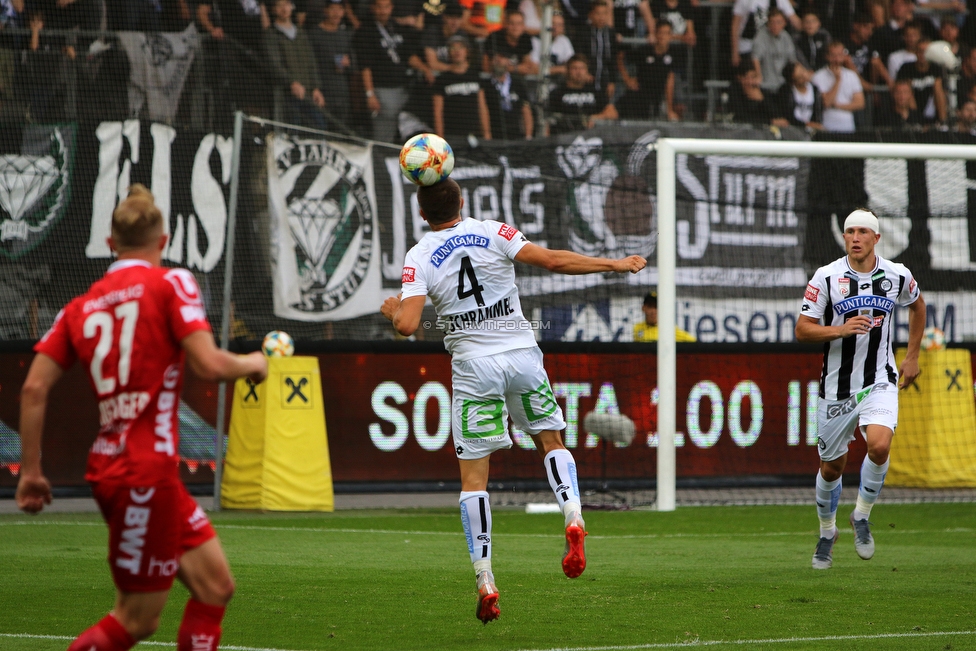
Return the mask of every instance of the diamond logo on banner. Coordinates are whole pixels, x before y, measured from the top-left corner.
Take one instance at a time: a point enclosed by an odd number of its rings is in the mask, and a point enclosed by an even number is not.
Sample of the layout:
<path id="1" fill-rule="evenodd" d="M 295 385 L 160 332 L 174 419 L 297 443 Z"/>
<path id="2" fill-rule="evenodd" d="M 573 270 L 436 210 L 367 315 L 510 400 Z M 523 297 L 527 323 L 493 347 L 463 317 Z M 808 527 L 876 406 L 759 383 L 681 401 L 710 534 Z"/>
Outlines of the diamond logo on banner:
<path id="1" fill-rule="evenodd" d="M 63 215 L 70 196 L 70 172 L 73 154 L 61 127 L 30 127 L 24 131 L 20 153 L 0 154 L 0 253 L 9 258 L 16 259 L 33 249 L 45 238 L 50 229 Z M 69 138 L 73 141 L 73 134 L 68 133 Z"/>
<path id="2" fill-rule="evenodd" d="M 280 251 L 279 255 L 294 256 L 294 267 L 290 262 L 283 267 L 295 269 L 298 292 L 287 300 L 288 308 L 307 315 L 326 314 L 338 310 L 356 294 L 372 267 L 373 247 L 373 212 L 361 162 L 350 160 L 342 149 L 325 141 L 279 138 L 276 144 L 280 149 L 275 157 L 269 194 L 274 205 L 276 196 L 284 200 L 284 214 L 279 216 L 290 235 L 293 245 L 290 252 Z M 279 257 L 279 265 L 285 260 Z"/>

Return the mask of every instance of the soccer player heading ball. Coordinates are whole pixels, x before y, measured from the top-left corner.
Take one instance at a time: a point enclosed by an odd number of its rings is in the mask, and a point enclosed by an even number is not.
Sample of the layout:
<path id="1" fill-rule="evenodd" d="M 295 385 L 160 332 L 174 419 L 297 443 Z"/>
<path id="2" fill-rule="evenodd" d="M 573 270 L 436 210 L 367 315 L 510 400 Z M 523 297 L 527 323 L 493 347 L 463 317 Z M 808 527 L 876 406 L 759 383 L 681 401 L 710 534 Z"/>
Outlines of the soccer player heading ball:
<path id="1" fill-rule="evenodd" d="M 882 488 L 889 463 L 889 448 L 897 424 L 898 398 L 896 387 L 907 388 L 920 374 L 918 359 L 926 315 L 925 304 L 912 273 L 903 265 L 888 261 L 875 254 L 875 246 L 881 237 L 879 220 L 872 212 L 858 208 L 845 219 L 844 238 L 847 255 L 817 270 L 807 287 L 795 331 L 797 341 L 825 343 L 818 407 L 818 446 L 821 462 L 816 481 L 816 500 L 821 535 L 811 562 L 814 569 L 831 568 L 833 546 L 837 539 L 836 514 L 849 447 L 858 429 L 867 442 L 867 454 L 861 466 L 859 494 L 850 520 L 855 536 L 855 550 L 862 559 L 870 559 L 875 551 L 868 518 Z M 909 306 L 909 337 L 907 353 L 897 373 L 892 347 L 893 311 L 896 305 Z"/>
<path id="2" fill-rule="evenodd" d="M 485 623 L 498 617 L 498 593 L 492 572 L 491 510 L 487 491 L 490 453 L 513 446 L 507 425 L 509 414 L 519 429 L 532 436 L 565 521 L 566 550 L 562 563 L 564 574 L 573 579 L 585 571 L 584 527 L 574 456 L 564 447 L 560 432 L 567 426 L 554 397 L 533 332 L 522 312 L 515 282 L 514 260 L 563 274 L 584 274 L 600 272 L 637 273 L 647 265 L 644 257 L 631 256 L 617 260 L 589 257 L 568 251 L 551 250 L 529 243 L 519 230 L 503 222 L 461 218 L 462 200 L 460 187 L 451 179 L 418 189 L 419 210 L 432 229 L 405 255 L 401 296 L 388 298 L 380 309 L 401 335 L 410 336 L 419 328 L 426 297 L 430 297 L 445 335 L 445 344 L 452 356 L 452 433 L 461 473 L 460 511 L 478 587 L 477 617 Z"/>
<path id="3" fill-rule="evenodd" d="M 50 389 L 77 359 L 87 369 L 97 397 L 102 424 L 89 455 L 86 475 L 109 529 L 109 563 L 117 591 L 115 606 L 109 614 L 74 640 L 68 651 L 125 651 L 155 631 L 174 578 L 179 578 L 191 593 L 178 634 L 177 651 L 214 651 L 218 645 L 225 608 L 234 591 L 233 578 L 217 536 L 206 515 L 187 492 L 179 477 L 178 405 L 182 382 L 184 354 L 197 375 L 212 382 L 247 377 L 259 383 L 267 376 L 267 359 L 259 352 L 239 357 L 217 348 L 194 277 L 187 270 L 161 268 L 161 254 L 167 242 L 161 213 L 148 189 L 136 184 L 113 213 L 109 246 L 118 258 L 85 294 L 69 302 L 39 343 L 22 390 L 20 429 L 23 461 L 16 496 L 19 508 L 36 514 L 51 502 L 51 487 L 42 473 L 40 456 L 45 410 Z"/>

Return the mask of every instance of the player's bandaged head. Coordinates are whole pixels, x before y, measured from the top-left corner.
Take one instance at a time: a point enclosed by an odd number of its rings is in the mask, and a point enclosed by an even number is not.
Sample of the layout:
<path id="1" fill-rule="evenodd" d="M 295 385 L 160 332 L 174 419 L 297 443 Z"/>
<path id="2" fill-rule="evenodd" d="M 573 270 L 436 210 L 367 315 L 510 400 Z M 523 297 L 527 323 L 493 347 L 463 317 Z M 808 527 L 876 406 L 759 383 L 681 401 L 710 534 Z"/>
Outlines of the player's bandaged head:
<path id="1" fill-rule="evenodd" d="M 418 204 L 427 222 L 434 225 L 448 222 L 459 216 L 462 205 L 462 196 L 460 188 L 454 180 L 448 178 L 429 186 L 420 186 L 417 193 Z"/>
<path id="2" fill-rule="evenodd" d="M 856 209 L 848 215 L 845 221 L 844 230 L 852 228 L 863 227 L 868 229 L 880 235 L 880 228 L 879 221 L 876 215 L 869 210 L 861 209 Z"/>
<path id="3" fill-rule="evenodd" d="M 114 210 L 112 218 L 112 237 L 116 247 L 125 248 L 138 248 L 152 244 L 162 232 L 162 213 L 155 204 L 153 195 L 143 184 L 135 184 L 129 187 L 129 194 Z"/>

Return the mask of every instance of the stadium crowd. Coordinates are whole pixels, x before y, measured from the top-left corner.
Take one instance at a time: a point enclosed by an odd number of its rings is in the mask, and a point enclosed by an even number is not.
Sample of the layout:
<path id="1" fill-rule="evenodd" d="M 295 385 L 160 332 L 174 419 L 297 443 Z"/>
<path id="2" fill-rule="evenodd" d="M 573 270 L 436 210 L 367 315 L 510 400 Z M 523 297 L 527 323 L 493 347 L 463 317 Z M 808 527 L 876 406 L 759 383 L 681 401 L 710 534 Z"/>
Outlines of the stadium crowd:
<path id="1" fill-rule="evenodd" d="M 204 35 L 192 46 L 199 51 L 197 71 L 213 98 L 214 114 L 227 117 L 236 108 L 309 126 L 344 131 L 395 143 L 421 130 L 434 130 L 453 139 L 524 139 L 585 129 L 602 120 L 711 120 L 845 132 L 874 128 L 920 130 L 952 127 L 971 132 L 976 108 L 976 24 L 961 0 L 931 0 L 918 6 L 911 0 L 736 0 L 730 2 L 691 0 L 557 0 L 553 5 L 550 54 L 543 54 L 543 0 L 51 0 L 0 0 L 0 119 L 64 120 L 68 77 L 76 75 L 78 113 L 107 118 L 140 117 L 126 88 L 147 59 L 160 68 L 179 46 L 153 43 L 140 55 L 122 35 L 133 32 Z M 720 101 L 704 103 L 706 80 L 721 92 Z M 179 97 L 162 119 L 178 120 Z M 720 45 L 699 45 L 699 30 Z M 954 56 L 961 64 L 956 71 L 942 65 Z"/>

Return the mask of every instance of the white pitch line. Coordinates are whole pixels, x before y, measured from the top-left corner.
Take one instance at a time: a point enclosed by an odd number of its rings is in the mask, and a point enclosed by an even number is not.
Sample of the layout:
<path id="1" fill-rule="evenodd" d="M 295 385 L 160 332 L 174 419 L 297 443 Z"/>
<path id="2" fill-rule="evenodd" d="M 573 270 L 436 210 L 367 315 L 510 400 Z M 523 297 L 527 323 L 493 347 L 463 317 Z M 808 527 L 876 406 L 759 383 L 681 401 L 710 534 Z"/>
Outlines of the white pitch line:
<path id="1" fill-rule="evenodd" d="M 671 649 L 720 646 L 753 646 L 767 644 L 789 644 L 805 642 L 850 641 L 908 638 L 923 638 L 930 637 L 976 635 L 976 631 L 942 631 L 934 632 L 887 633 L 870 635 L 862 635 L 801 637 L 741 640 L 702 640 L 697 638 L 685 642 L 665 643 L 655 643 L 636 645 L 591 646 L 582 647 L 558 647 L 545 649 L 523 650 L 519 651 L 636 651 L 646 649 Z"/>
<path id="2" fill-rule="evenodd" d="M 77 638 L 68 636 L 50 635 L 30 634 L 24 633 L 20 634 L 0 633 L 0 638 L 29 639 L 37 639 L 61 641 L 71 641 Z M 221 644 L 219 649 L 229 651 L 297 651 L 293 650 L 264 647 L 253 647 L 226 645 Z M 173 648 L 174 642 L 150 641 L 142 641 L 137 644 L 136 648 L 140 646 L 149 646 Z"/>
<path id="3" fill-rule="evenodd" d="M 213 524 L 219 530 L 319 533 L 340 533 L 394 535 L 416 535 L 461 537 L 462 532 L 368 529 L 348 528 L 300 527 L 284 527 L 224 524 L 218 522 Z M 753 538 L 810 536 L 813 531 L 797 531 L 791 532 L 695 533 L 609 534 L 591 534 L 586 537 L 590 540 L 661 539 L 706 538 Z M 875 533 L 907 535 L 936 534 L 967 534 L 976 533 L 974 528 L 957 528 L 934 530 L 883 529 L 875 528 Z M 0 526 L 105 526 L 99 522 L 51 521 L 34 520 L 30 521 L 0 522 Z M 560 537 L 564 535 L 560 532 L 552 534 L 496 534 L 495 538 L 545 538 Z"/>
<path id="4" fill-rule="evenodd" d="M 574 647 L 560 647 L 520 651 L 637 651 L 647 649 L 673 649 L 703 647 L 734 646 L 752 646 L 768 644 L 791 644 L 809 642 L 856 641 L 894 639 L 905 639 L 976 635 L 976 631 L 939 631 L 930 632 L 883 633 L 871 635 L 845 635 L 738 640 L 702 640 L 698 638 L 684 642 L 666 643 L 654 643 L 635 645 L 582 646 Z M 76 638 L 66 636 L 46 635 L 22 633 L 18 634 L 0 633 L 0 638 L 57 640 L 58 641 L 70 641 Z M 221 645 L 220 648 L 229 651 L 296 651 L 292 650 L 266 647 L 252 647 L 228 645 Z M 143 641 L 136 646 L 172 647 L 173 642 Z"/>

